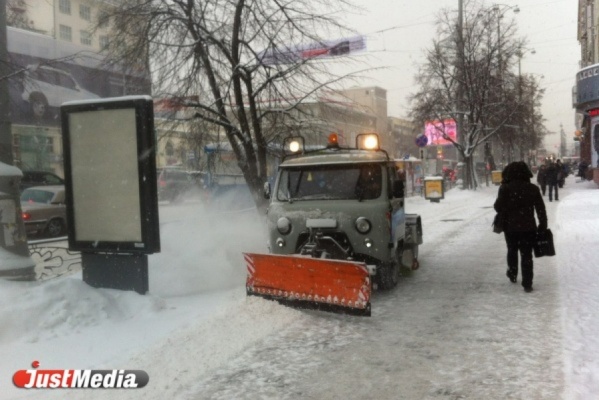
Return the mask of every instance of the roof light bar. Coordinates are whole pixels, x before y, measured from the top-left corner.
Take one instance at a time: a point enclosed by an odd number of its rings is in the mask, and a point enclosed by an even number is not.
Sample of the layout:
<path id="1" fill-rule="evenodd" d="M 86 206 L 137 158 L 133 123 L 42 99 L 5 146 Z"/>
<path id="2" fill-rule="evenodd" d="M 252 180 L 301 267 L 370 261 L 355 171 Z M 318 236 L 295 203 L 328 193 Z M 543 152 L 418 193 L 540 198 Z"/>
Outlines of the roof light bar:
<path id="1" fill-rule="evenodd" d="M 300 136 L 294 137 L 289 137 L 284 140 L 283 147 L 285 154 L 296 154 L 303 153 L 305 148 L 305 143 L 304 138 Z"/>
<path id="2" fill-rule="evenodd" d="M 380 150 L 380 143 L 378 134 L 374 133 L 366 133 L 357 135 L 356 140 L 356 148 L 364 150 Z"/>

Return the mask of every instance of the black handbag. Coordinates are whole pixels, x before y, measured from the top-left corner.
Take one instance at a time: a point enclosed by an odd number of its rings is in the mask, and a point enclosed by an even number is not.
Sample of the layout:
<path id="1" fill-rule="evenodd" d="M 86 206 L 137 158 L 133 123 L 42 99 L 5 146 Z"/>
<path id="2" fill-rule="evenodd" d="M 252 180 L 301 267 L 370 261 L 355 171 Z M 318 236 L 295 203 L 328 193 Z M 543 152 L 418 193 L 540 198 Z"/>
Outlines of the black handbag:
<path id="1" fill-rule="evenodd" d="M 555 256 L 556 252 L 555 251 L 552 233 L 550 229 L 546 229 L 537 232 L 535 242 L 533 248 L 535 258 L 536 257 L 551 256 Z"/>
<path id="2" fill-rule="evenodd" d="M 493 232 L 498 234 L 503 232 L 503 222 L 501 217 L 499 213 L 497 213 L 495 217 L 492 225 L 493 227 Z"/>

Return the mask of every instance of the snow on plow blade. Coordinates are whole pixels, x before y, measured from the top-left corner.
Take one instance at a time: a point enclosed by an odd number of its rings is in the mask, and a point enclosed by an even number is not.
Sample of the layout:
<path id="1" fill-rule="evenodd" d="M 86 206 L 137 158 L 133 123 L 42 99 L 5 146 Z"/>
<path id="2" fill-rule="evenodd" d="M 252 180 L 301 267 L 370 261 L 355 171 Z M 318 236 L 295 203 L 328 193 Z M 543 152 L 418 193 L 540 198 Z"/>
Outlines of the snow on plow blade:
<path id="1" fill-rule="evenodd" d="M 315 308 L 321 310 L 367 316 L 371 315 L 370 301 L 371 293 L 371 285 L 369 273 L 364 263 L 297 256 L 244 253 L 247 270 L 246 290 L 248 295 L 255 295 L 276 300 L 285 304 L 301 308 Z"/>

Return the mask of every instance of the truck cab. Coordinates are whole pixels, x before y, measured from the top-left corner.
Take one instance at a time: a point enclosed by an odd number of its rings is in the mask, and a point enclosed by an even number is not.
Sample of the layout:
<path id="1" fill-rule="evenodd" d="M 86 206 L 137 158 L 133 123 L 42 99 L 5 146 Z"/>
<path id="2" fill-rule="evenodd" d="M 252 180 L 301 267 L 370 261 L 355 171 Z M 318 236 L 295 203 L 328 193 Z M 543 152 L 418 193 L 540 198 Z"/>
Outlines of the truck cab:
<path id="1" fill-rule="evenodd" d="M 340 148 L 332 138 L 327 148 L 310 152 L 298 151 L 296 155 L 285 158 L 279 166 L 277 177 L 273 188 L 265 186 L 265 193 L 270 199 L 267 215 L 270 252 L 274 254 L 299 254 L 313 257 L 364 262 L 374 282 L 382 289 L 391 289 L 399 281 L 400 267 L 417 268 L 418 245 L 422 243 L 422 225 L 419 215 L 405 213 L 403 174 L 398 174 L 395 163 L 386 152 L 378 148 L 378 137 L 371 135 L 358 135 L 355 148 Z M 367 145 L 372 140 L 373 145 Z"/>

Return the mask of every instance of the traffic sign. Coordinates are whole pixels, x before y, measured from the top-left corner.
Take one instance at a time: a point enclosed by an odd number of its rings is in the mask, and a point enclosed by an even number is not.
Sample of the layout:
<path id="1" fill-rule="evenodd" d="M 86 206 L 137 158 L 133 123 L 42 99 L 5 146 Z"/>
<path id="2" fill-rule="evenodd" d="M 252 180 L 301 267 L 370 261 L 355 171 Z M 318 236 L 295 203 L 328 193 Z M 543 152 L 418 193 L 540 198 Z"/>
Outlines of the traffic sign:
<path id="1" fill-rule="evenodd" d="M 418 147 L 424 147 L 427 145 L 428 141 L 428 137 L 423 134 L 420 134 L 416 136 L 415 142 Z"/>

